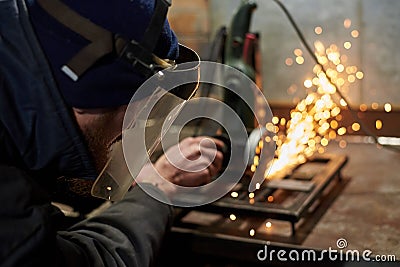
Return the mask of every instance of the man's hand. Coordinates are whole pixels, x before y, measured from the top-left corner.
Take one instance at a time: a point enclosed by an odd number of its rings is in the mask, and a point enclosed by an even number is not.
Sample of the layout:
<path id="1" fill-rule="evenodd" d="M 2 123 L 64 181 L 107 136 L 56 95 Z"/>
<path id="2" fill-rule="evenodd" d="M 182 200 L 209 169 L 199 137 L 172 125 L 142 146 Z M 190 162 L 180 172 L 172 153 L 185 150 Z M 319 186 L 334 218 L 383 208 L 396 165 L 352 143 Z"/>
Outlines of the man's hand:
<path id="1" fill-rule="evenodd" d="M 210 182 L 212 177 L 217 175 L 222 166 L 223 154 L 218 149 L 223 147 L 224 143 L 217 139 L 201 136 L 203 137 L 186 138 L 178 144 L 168 149 L 166 153 L 159 158 L 155 164 L 155 167 L 161 176 L 165 179 L 175 184 L 183 186 L 199 186 Z"/>
<path id="2" fill-rule="evenodd" d="M 181 186 L 191 187 L 200 186 L 209 183 L 213 177 L 217 175 L 222 166 L 223 158 L 223 154 L 220 150 L 224 147 L 224 143 L 220 140 L 213 138 L 203 136 L 199 137 L 190 137 L 183 140 L 177 145 L 171 147 L 153 165 L 149 164 L 144 167 L 137 178 L 137 182 L 148 182 L 156 184 L 162 190 L 169 195 L 173 193 L 173 186 L 165 182 L 165 180 Z M 159 179 L 161 177 L 164 179 Z"/>

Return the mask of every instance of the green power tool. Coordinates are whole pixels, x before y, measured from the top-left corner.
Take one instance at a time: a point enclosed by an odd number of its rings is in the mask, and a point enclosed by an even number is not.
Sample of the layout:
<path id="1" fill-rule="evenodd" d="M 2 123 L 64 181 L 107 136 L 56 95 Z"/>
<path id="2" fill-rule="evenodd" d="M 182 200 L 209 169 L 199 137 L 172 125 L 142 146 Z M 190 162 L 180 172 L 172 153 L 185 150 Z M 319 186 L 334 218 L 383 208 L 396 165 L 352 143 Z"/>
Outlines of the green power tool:
<path id="1" fill-rule="evenodd" d="M 237 69 L 246 75 L 251 79 L 256 82 L 258 69 L 257 71 L 256 57 L 258 48 L 257 44 L 258 40 L 258 34 L 251 33 L 249 32 L 252 14 L 257 7 L 256 3 L 248 0 L 243 0 L 233 17 L 231 24 L 228 30 L 225 45 L 224 58 L 225 64 Z M 249 133 L 256 127 L 253 113 L 247 105 L 236 94 L 229 90 L 226 90 L 224 96 L 224 101 L 237 112 Z M 246 95 L 247 99 L 254 99 L 254 98 L 251 88 L 241 88 L 241 83 L 239 77 L 229 76 L 230 77 L 225 77 L 227 84 L 231 87 L 239 88 L 242 95 Z M 254 104 L 254 100 L 253 102 L 249 104 Z"/>

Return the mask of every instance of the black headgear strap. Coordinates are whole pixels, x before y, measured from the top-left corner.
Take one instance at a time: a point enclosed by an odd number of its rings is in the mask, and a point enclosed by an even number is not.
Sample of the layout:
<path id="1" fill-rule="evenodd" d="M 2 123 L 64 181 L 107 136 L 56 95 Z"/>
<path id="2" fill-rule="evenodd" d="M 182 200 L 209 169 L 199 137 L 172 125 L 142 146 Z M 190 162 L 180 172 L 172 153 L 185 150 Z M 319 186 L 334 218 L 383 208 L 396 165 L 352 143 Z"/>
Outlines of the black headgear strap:
<path id="1" fill-rule="evenodd" d="M 128 42 L 120 36 L 116 35 L 83 17 L 59 0 L 36 0 L 42 8 L 59 22 L 71 30 L 77 33 L 91 42 L 79 51 L 67 64 L 62 67 L 62 71 L 68 75 L 72 80 L 77 81 L 79 77 L 101 58 L 106 55 L 115 52 L 117 55 L 131 63 L 137 70 L 145 76 L 149 76 L 161 68 L 159 63 L 166 63 L 153 54 L 154 49 L 160 36 L 165 21 L 169 6 L 171 5 L 171 0 L 156 0 L 155 10 L 141 42 L 139 43 L 134 40 Z M 165 66 L 169 64 L 161 64 Z"/>

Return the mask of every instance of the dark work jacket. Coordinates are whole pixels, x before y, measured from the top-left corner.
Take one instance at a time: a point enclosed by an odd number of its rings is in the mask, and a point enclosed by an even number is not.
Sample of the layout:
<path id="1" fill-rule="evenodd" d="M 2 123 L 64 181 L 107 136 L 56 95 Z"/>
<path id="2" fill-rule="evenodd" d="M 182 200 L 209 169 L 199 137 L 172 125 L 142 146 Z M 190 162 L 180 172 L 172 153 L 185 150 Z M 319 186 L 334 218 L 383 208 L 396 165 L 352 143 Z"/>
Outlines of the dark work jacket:
<path id="1" fill-rule="evenodd" d="M 80 177 L 89 180 L 95 179 L 96 175 L 91 159 L 70 110 L 65 104 L 56 86 L 48 65 L 32 29 L 23 0 L 0 0 L 0 266 L 149 266 L 154 262 L 155 254 L 159 248 L 173 212 L 170 207 L 157 201 L 150 197 L 137 187 L 128 192 L 124 200 L 114 204 L 101 214 L 78 223 L 66 229 L 63 228 L 65 217 L 59 209 L 51 205 L 53 188 L 56 180 L 59 176 Z M 148 184 L 149 189 L 162 196 L 162 192 Z"/>

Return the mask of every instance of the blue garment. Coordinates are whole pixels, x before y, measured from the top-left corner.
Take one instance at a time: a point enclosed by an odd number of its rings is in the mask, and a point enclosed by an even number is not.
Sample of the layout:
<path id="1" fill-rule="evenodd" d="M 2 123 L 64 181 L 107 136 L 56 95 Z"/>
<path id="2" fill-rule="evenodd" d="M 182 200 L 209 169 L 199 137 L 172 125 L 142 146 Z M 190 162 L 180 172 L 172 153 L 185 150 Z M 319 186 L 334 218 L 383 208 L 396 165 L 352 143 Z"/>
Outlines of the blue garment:
<path id="1" fill-rule="evenodd" d="M 4 131 L 11 139 L 1 145 L 9 147 L 8 151 L 16 151 L 12 153 L 2 153 L 2 157 L 7 157 L 10 162 L 19 161 L 22 168 L 26 170 L 37 171 L 55 177 L 63 175 L 75 177 L 83 177 L 89 179 L 95 179 L 97 175 L 87 150 L 74 119 L 71 115 L 71 110 L 66 105 L 56 85 L 44 55 L 40 48 L 26 12 L 24 1 L 2 0 L 0 4 L 0 82 L 0 131 Z M 10 149 L 11 143 L 16 149 Z"/>
<path id="2" fill-rule="evenodd" d="M 55 179 L 61 175 L 84 178 L 92 181 L 97 175 L 84 142 L 69 108 L 65 103 L 56 85 L 29 21 L 24 0 L 0 0 L 0 184 L 0 266 L 148 266 L 154 263 L 155 257 L 172 217 L 171 207 L 161 203 L 146 194 L 138 187 L 133 188 L 122 201 L 114 204 L 102 214 L 76 224 L 69 228 L 65 228 L 65 218 L 59 209 L 51 205 L 52 197 L 47 186 L 55 183 Z M 163 198 L 163 193 L 156 188 L 148 185 L 153 192 Z"/>

